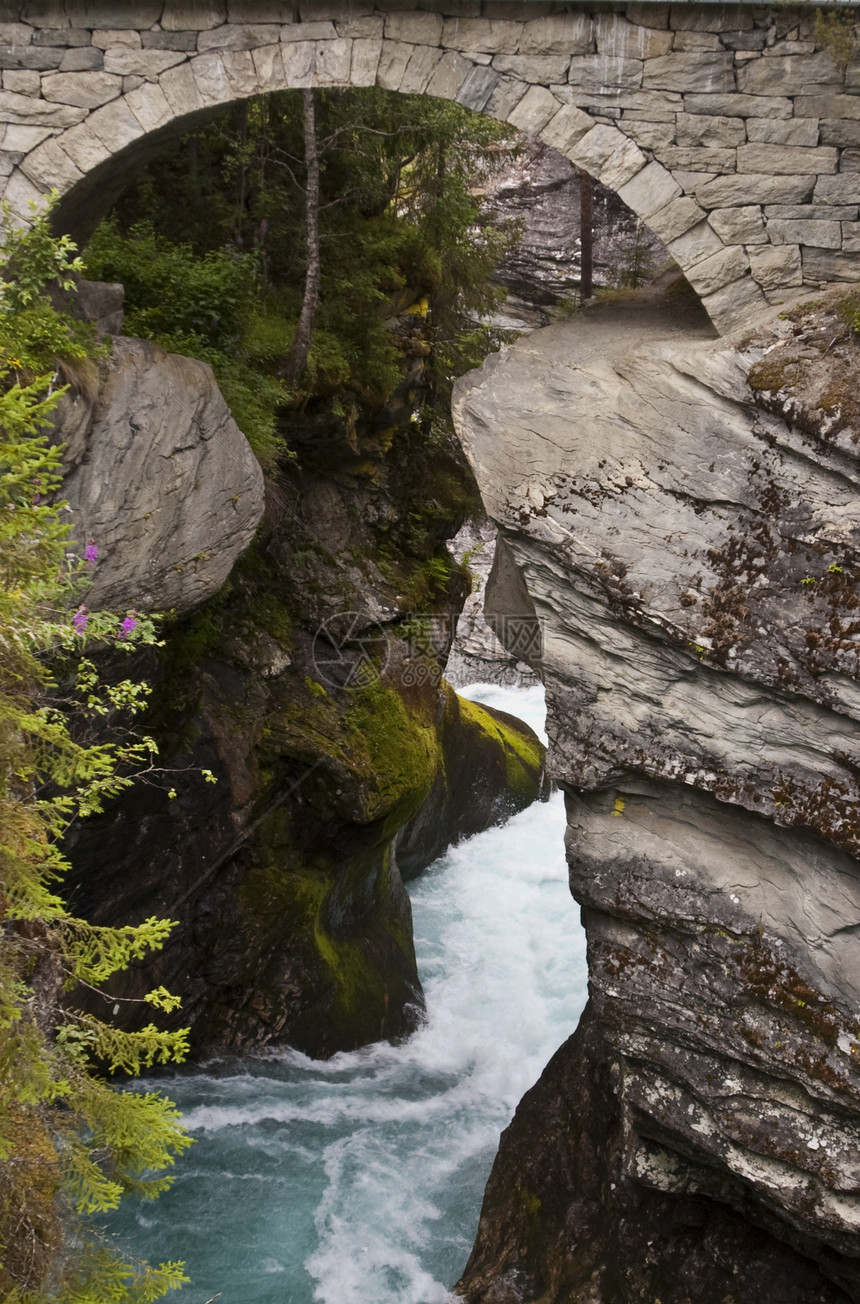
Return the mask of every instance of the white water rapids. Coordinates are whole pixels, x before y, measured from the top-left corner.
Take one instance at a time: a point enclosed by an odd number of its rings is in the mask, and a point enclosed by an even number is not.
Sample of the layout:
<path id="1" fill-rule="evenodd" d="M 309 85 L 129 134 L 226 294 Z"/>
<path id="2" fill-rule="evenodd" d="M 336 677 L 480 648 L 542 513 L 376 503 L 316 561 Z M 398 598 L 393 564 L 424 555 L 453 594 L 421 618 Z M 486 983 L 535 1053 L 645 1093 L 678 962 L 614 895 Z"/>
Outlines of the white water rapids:
<path id="1" fill-rule="evenodd" d="M 482 1194 L 502 1129 L 555 1050 L 573 1031 L 586 998 L 585 945 L 577 908 L 569 895 L 563 849 L 564 809 L 561 794 L 452 849 L 410 886 L 418 967 L 427 998 L 427 1023 L 403 1045 L 381 1044 L 320 1063 L 290 1050 L 257 1059 L 227 1061 L 153 1084 L 176 1100 L 197 1143 L 179 1161 L 175 1186 L 153 1203 L 127 1203 L 109 1227 L 122 1250 L 155 1261 L 183 1259 L 190 1279 L 176 1304 L 202 1304 L 220 1291 L 222 1304 L 443 1304 L 465 1264 L 478 1223 Z M 543 733 L 543 690 L 473 686 L 460 692 L 517 715 Z"/>

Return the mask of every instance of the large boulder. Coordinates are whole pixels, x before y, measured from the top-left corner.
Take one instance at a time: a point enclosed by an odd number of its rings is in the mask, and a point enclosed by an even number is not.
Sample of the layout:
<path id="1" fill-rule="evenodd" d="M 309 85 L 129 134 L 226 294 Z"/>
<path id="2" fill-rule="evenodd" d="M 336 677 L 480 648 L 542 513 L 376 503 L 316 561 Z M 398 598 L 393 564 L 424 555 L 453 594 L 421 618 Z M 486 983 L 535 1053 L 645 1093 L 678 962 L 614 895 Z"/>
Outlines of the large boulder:
<path id="1" fill-rule="evenodd" d="M 263 472 L 222 397 L 208 364 L 168 353 L 153 343 L 115 336 L 110 355 L 101 365 L 97 384 L 90 386 L 85 379 L 66 399 L 55 428 L 57 438 L 67 446 L 63 492 L 71 508 L 79 556 L 90 538 L 96 543 L 99 558 L 91 570 L 92 586 L 85 599 L 91 608 L 187 611 L 219 591 L 237 558 L 250 543 L 263 513 Z"/>

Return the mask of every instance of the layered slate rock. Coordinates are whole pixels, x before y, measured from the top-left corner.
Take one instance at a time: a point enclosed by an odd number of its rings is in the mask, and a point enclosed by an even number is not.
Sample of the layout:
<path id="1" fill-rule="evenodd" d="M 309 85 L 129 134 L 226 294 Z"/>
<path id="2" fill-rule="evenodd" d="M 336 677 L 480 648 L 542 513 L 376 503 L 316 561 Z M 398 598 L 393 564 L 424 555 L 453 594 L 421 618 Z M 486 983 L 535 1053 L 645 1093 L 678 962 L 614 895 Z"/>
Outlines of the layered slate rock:
<path id="1" fill-rule="evenodd" d="M 775 6 L 702 4 L 581 6 L 561 12 L 532 0 L 477 0 L 467 5 L 397 9 L 395 0 L 354 7 L 350 0 L 317 0 L 310 6 L 285 6 L 280 0 L 228 5 L 165 0 L 129 5 L 14 0 L 0 24 L 0 183 L 14 213 L 24 219 L 52 185 L 62 193 L 62 222 L 82 236 L 91 230 L 140 162 L 218 106 L 286 88 L 366 86 L 446 98 L 501 120 L 554 148 L 619 195 L 671 250 L 720 330 L 729 330 L 768 301 L 799 285 L 851 280 L 860 270 L 856 61 L 840 66 L 815 41 L 814 14 Z"/>
<path id="2" fill-rule="evenodd" d="M 525 611 L 522 584 L 542 627 L 551 771 L 568 793 L 570 882 L 588 933 L 591 1000 L 582 1031 L 559 1055 L 503 1139 L 474 1254 L 460 1289 L 470 1301 L 664 1301 L 855 1300 L 860 1298 L 860 968 L 856 947 L 860 901 L 856 585 L 860 576 L 857 427 L 849 410 L 813 387 L 808 405 L 778 385 L 794 352 L 816 351 L 792 314 L 767 320 L 752 334 L 716 341 L 702 317 L 644 296 L 641 302 L 587 314 L 524 339 L 457 384 L 455 418 L 510 563 L 488 599 L 495 612 Z"/>
<path id="3" fill-rule="evenodd" d="M 99 555 L 85 600 L 91 608 L 187 611 L 219 591 L 236 560 L 251 542 L 263 511 L 263 474 L 244 436 L 235 423 L 207 363 L 163 352 L 159 345 L 116 336 L 94 391 L 71 391 L 60 414 L 55 436 L 67 445 L 63 492 L 70 506 L 80 556 L 89 538 L 95 541 Z"/>

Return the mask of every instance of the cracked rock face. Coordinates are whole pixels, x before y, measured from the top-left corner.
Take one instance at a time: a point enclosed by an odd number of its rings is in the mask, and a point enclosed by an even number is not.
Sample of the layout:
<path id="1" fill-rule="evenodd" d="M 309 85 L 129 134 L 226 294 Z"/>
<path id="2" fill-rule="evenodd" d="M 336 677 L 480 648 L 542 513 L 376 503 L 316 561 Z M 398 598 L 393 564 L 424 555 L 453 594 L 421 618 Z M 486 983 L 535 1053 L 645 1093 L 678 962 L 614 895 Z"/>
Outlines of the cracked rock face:
<path id="1" fill-rule="evenodd" d="M 57 439 L 67 444 L 64 494 L 71 508 L 79 553 L 91 537 L 100 551 L 86 600 L 90 608 L 188 611 L 220 590 L 235 561 L 251 541 L 263 512 L 263 478 L 258 462 L 231 415 L 207 364 L 165 352 L 153 343 L 116 336 L 95 396 L 76 395 L 65 400 L 56 428 Z"/>
<path id="2" fill-rule="evenodd" d="M 860 1300 L 860 870 L 857 862 L 860 737 L 856 615 L 860 530 L 856 433 L 846 421 L 789 423 L 768 391 L 758 404 L 746 376 L 776 349 L 791 326 L 775 314 L 746 335 L 718 339 L 694 308 L 643 296 L 532 334 L 457 383 L 454 416 L 509 561 L 516 563 L 542 629 L 551 771 L 568 793 L 570 874 L 588 934 L 591 1002 L 582 1027 L 524 1103 L 504 1140 L 488 1190 L 479 1238 L 459 1290 L 471 1301 L 705 1302 Z M 488 603 L 497 615 L 523 608 L 522 594 L 500 573 Z"/>

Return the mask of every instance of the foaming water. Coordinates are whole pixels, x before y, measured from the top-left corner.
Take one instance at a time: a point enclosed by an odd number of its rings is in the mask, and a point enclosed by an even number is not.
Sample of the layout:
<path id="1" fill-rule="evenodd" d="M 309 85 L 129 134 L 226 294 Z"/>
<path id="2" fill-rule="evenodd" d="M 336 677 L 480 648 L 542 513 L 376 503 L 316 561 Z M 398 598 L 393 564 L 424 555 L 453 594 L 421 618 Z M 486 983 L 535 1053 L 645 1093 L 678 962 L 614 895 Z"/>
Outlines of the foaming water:
<path id="1" fill-rule="evenodd" d="M 320 1062 L 290 1051 L 262 1059 L 231 1061 L 156 1084 L 178 1102 L 197 1143 L 180 1162 L 175 1186 L 155 1203 L 130 1203 L 110 1223 L 127 1250 L 152 1260 L 183 1259 L 193 1283 L 182 1291 L 187 1304 L 201 1304 L 219 1291 L 226 1304 L 445 1304 L 472 1248 L 484 1188 L 501 1130 L 554 1051 L 573 1030 L 586 998 L 585 945 L 576 907 L 569 895 L 563 851 L 564 811 L 560 794 L 453 848 L 410 887 L 418 964 L 427 999 L 428 1022 L 401 1046 L 382 1044 Z M 543 732 L 543 690 L 474 685 L 461 693 L 518 715 Z"/>

